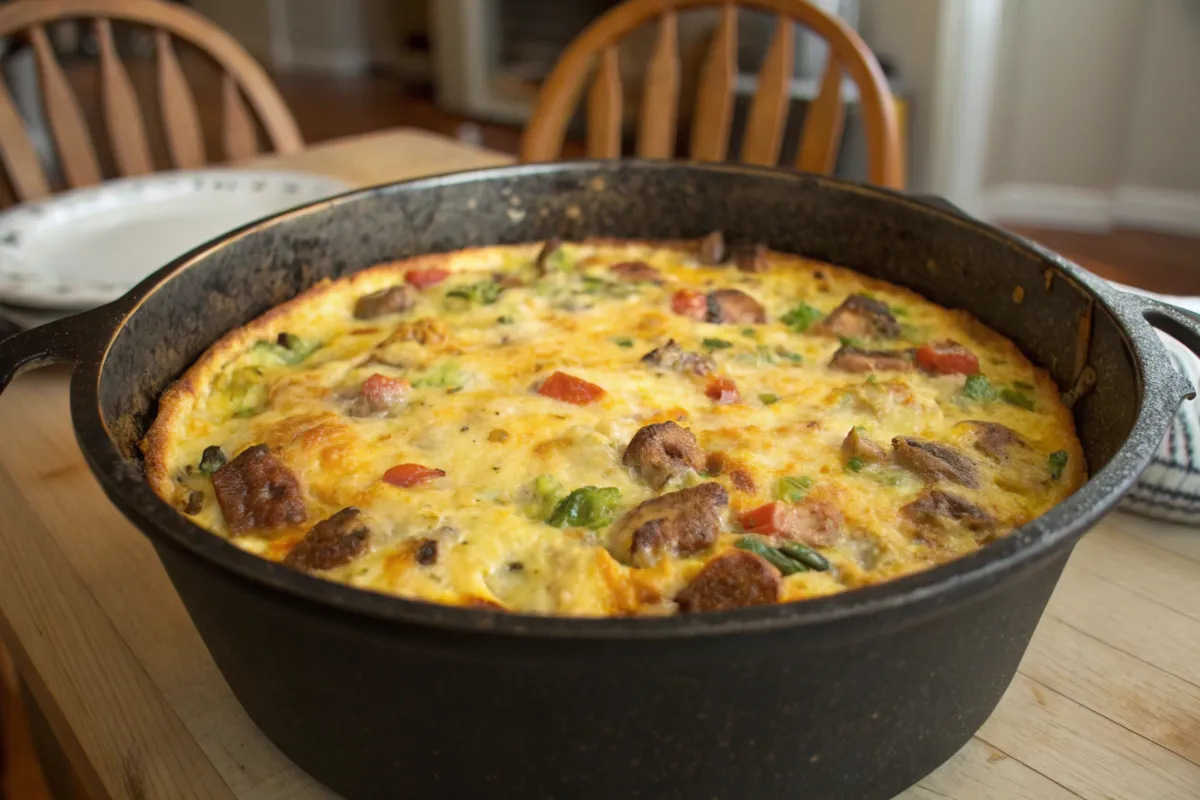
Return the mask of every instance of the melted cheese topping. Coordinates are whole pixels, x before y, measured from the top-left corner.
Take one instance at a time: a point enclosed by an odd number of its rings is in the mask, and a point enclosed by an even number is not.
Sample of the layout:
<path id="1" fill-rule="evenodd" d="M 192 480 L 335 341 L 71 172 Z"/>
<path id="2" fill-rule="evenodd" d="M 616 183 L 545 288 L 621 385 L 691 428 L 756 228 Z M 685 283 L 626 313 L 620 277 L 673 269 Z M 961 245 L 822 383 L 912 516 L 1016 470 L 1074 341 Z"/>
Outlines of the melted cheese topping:
<path id="1" fill-rule="evenodd" d="M 807 477 L 809 498 L 832 503 L 845 518 L 836 544 L 818 549 L 832 567 L 783 577 L 781 600 L 799 600 L 887 580 L 972 552 L 982 541 L 966 529 L 929 532 L 906 520 L 900 509 L 925 491 L 927 480 L 901 466 L 848 463 L 840 445 L 852 427 L 888 449 L 893 436 L 912 436 L 956 446 L 976 463 L 983 478 L 975 489 L 952 485 L 953 493 L 993 514 L 1000 535 L 1046 511 L 1085 481 L 1085 464 L 1071 418 L 1048 375 L 1032 366 L 1012 344 L 961 312 L 946 311 L 909 291 L 828 265 L 770 252 L 770 270 L 758 274 L 699 265 L 691 249 L 641 244 L 567 244 L 545 277 L 532 265 L 539 245 L 473 250 L 425 259 L 414 266 L 447 268 L 451 277 L 422 291 L 412 310 L 362 321 L 352 315 L 358 297 L 400 283 L 414 263 L 382 265 L 337 283 L 322 285 L 223 339 L 163 397 L 160 415 L 146 442 L 148 476 L 159 494 L 217 536 L 231 536 L 209 477 L 198 469 L 204 449 L 216 444 L 230 459 L 251 445 L 266 444 L 299 480 L 308 521 L 300 525 L 230 537 L 240 548 L 281 561 L 314 524 L 351 505 L 361 510 L 371 533 L 366 550 L 349 563 L 318 574 L 354 586 L 438 603 L 487 605 L 525 613 L 581 615 L 672 614 L 675 595 L 713 558 L 741 539 L 740 515 L 777 498 L 780 477 Z M 659 493 L 621 462 L 624 449 L 640 427 L 669 419 L 692 431 L 709 457 L 737 467 L 741 477 L 688 475 L 662 492 L 712 479 L 725 485 L 731 498 L 715 548 L 638 569 L 613 557 L 612 524 L 596 529 L 547 525 L 547 508 L 565 492 L 585 485 L 619 489 L 616 517 Z M 965 376 L 904 372 L 848 373 L 827 366 L 842 341 L 780 320 L 802 302 L 825 316 L 855 292 L 887 303 L 901 325 L 900 339 L 863 346 L 905 348 L 951 338 L 976 354 L 991 393 L 964 392 Z M 704 292 L 723 287 L 740 289 L 766 308 L 766 325 L 713 324 L 672 313 L 672 295 L 682 288 Z M 705 393 L 707 378 L 646 366 L 640 358 L 669 340 L 716 361 L 716 374 L 734 381 L 742 401 L 719 405 Z M 971 449 L 965 419 L 999 422 L 1020 434 L 1032 448 L 1020 464 L 995 464 Z M 390 412 L 352 417 L 350 410 L 364 382 L 374 374 L 407 380 L 412 386 Z M 591 405 L 575 405 L 538 394 L 538 387 L 557 370 L 602 387 L 606 396 Z M 403 463 L 444 470 L 445 476 L 404 489 L 381 480 L 386 470 Z M 610 269 L 612 263 L 643 260 L 662 272 L 664 284 L 622 282 Z M 302 338 L 296 357 L 266 344 L 285 332 Z M 438 543 L 435 563 L 420 563 L 418 547 L 430 538 Z M 490 276 L 501 271 L 525 285 L 498 291 Z"/>

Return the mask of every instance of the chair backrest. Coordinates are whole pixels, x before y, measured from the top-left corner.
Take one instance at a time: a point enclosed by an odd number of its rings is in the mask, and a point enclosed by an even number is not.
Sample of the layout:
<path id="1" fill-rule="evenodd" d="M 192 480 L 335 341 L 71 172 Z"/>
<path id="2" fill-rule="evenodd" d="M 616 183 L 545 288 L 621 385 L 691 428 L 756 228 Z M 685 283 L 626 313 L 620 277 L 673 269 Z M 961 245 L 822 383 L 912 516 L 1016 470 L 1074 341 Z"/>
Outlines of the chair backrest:
<path id="1" fill-rule="evenodd" d="M 153 29 L 157 92 L 167 148 L 174 168 L 199 168 L 208 162 L 196 101 L 172 43 L 173 36 L 202 50 L 221 71 L 222 145 L 226 161 L 250 157 L 259 150 L 255 114 L 275 152 L 295 152 L 304 146 L 295 119 L 267 74 L 246 50 L 216 25 L 186 7 L 153 0 L 18 0 L 0 7 L 0 37 L 27 36 L 37 65 L 42 100 L 65 183 L 72 188 L 96 183 L 103 179 L 96 149 L 79 103 L 56 56 L 45 25 L 67 19 L 90 19 L 97 46 L 104 124 L 116 166 L 121 175 L 137 175 L 155 171 L 143 116 L 130 76 L 116 49 L 111 22 L 122 21 Z M 50 195 L 52 187 L 6 84 L 0 79 L 0 156 L 18 200 L 31 200 Z"/>
<path id="2" fill-rule="evenodd" d="M 618 59 L 619 40 L 653 19 L 658 19 L 657 35 L 645 72 L 639 114 L 636 153 L 643 158 L 668 158 L 674 156 L 680 89 L 677 12 L 695 8 L 721 6 L 720 18 L 701 71 L 691 127 L 690 157 L 699 161 L 727 160 L 734 106 L 738 6 L 773 12 L 780 18 L 758 74 L 757 89 L 747 119 L 740 161 L 773 166 L 779 162 L 794 70 L 795 26 L 784 21 L 801 23 L 828 43 L 829 55 L 819 92 L 809 107 L 795 165 L 805 171 L 830 173 L 835 166 L 846 115 L 841 88 L 843 71 L 857 84 L 867 141 L 869 182 L 892 188 L 904 187 L 904 167 L 895 102 L 878 62 L 857 33 L 844 22 L 804 0 L 628 0 L 599 17 L 570 44 L 540 89 L 535 108 L 522 140 L 521 157 L 525 162 L 557 159 L 586 79 L 593 76 L 587 96 L 587 154 L 594 159 L 620 157 L 623 101 Z"/>

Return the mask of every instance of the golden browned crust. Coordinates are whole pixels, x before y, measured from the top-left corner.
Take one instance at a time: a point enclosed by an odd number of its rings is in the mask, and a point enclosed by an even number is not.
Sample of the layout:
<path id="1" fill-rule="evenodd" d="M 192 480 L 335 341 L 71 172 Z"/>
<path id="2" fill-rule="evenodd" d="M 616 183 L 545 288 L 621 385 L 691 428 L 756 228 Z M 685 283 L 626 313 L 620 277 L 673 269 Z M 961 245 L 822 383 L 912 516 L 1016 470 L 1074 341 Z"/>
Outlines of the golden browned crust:
<path id="1" fill-rule="evenodd" d="M 501 252 L 510 253 L 527 249 L 532 257 L 542 242 L 533 242 L 521 245 L 482 246 L 435 254 L 427 254 L 379 264 L 335 281 L 326 279 L 220 338 L 161 395 L 156 418 L 140 443 L 144 459 L 144 473 L 153 490 L 166 502 L 172 502 L 173 486 L 167 463 L 167 450 L 179 424 L 184 420 L 197 395 L 226 361 L 237 356 L 255 341 L 278 334 L 273 325 L 292 313 L 318 300 L 339 296 L 349 298 L 384 287 L 409 270 L 437 267 L 460 258 L 473 258 L 484 262 L 491 253 Z M 687 240 L 627 240 L 597 237 L 584 240 L 578 244 L 598 246 L 652 246 L 690 251 L 695 244 Z"/>
<path id="2" fill-rule="evenodd" d="M 160 396 L 157 415 L 140 444 L 144 459 L 145 477 L 156 493 L 167 502 L 171 502 L 172 482 L 166 463 L 167 450 L 177 427 L 185 418 L 197 395 L 226 361 L 239 355 L 254 342 L 278 334 L 273 325 L 292 313 L 320 299 L 341 296 L 349 298 L 379 288 L 411 269 L 438 267 L 457 256 L 472 255 L 482 257 L 495 250 L 512 251 L 509 247 L 468 248 L 447 253 L 423 255 L 376 265 L 336 281 L 325 279 L 306 290 L 220 338 L 174 382 Z"/>
<path id="3" fill-rule="evenodd" d="M 220 338 L 160 396 L 157 416 L 140 444 L 144 459 L 145 476 L 153 489 L 165 502 L 172 503 L 174 485 L 167 464 L 168 449 L 199 395 L 228 360 L 235 358 L 255 341 L 276 336 L 285 327 L 282 323 L 294 313 L 320 300 L 340 299 L 349 311 L 358 295 L 389 286 L 410 269 L 427 269 L 462 259 L 486 262 L 492 254 L 527 251 L 532 259 L 543 243 L 539 241 L 520 245 L 482 246 L 435 254 L 427 254 L 379 264 L 338 280 L 324 280 Z M 812 261 L 800 256 L 769 251 L 772 257 L 817 267 L 831 276 L 849 275 L 867 289 L 883 289 L 904 294 L 919 302 L 928 302 L 922 296 L 906 288 L 846 268 Z M 618 239 L 610 237 L 590 237 L 574 244 L 616 247 L 655 247 L 695 254 L 697 240 Z M 1010 341 L 981 323 L 964 310 L 948 310 L 970 327 L 973 335 L 1004 351 L 1014 362 L 1029 363 L 1022 352 Z M 1060 404 L 1054 411 L 1056 423 L 1075 434 L 1074 421 L 1068 409 Z M 1084 456 L 1077 438 L 1073 434 L 1070 455 L 1071 465 L 1080 465 L 1078 474 L 1085 474 Z M 1057 387 L 1046 370 L 1034 366 L 1039 389 L 1048 388 L 1057 394 Z"/>

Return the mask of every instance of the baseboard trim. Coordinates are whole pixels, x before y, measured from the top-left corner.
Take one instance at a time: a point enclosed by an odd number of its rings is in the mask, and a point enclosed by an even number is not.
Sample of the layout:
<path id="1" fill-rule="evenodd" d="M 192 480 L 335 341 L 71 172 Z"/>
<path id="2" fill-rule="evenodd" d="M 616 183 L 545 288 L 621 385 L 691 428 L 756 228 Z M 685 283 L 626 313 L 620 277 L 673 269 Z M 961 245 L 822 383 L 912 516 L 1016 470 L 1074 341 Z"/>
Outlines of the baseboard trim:
<path id="1" fill-rule="evenodd" d="M 371 65 L 366 53 L 345 50 L 302 47 L 297 47 L 293 44 L 284 55 L 276 58 L 274 66 L 282 72 L 306 72 L 331 73 L 340 77 L 356 77 L 367 73 Z"/>
<path id="2" fill-rule="evenodd" d="M 1119 224 L 1185 234 L 1200 234 L 1200 192 L 1189 192 L 1139 186 L 1126 186 L 1119 188 L 1115 194 L 1115 221 Z"/>
<path id="3" fill-rule="evenodd" d="M 985 191 L 981 211 L 985 219 L 1019 225 L 1065 228 L 1088 231 L 1104 231 L 1116 226 L 1131 226 L 1184 234 L 1200 234 L 1200 193 L 1136 186 L 1123 186 L 1113 191 L 1109 191 L 1041 184 L 1010 183 L 999 185 Z"/>

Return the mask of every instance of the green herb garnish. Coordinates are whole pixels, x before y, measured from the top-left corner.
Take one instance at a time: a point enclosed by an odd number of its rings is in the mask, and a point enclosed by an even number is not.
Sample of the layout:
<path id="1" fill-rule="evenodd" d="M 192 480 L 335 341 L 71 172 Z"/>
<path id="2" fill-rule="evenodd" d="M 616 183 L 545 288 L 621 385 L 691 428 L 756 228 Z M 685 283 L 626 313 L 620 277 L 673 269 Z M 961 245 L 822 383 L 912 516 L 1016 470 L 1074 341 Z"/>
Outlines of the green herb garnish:
<path id="1" fill-rule="evenodd" d="M 545 521 L 550 525 L 556 527 L 584 527 L 595 530 L 607 526 L 614 518 L 614 508 L 620 500 L 620 490 L 614 487 L 599 488 L 592 486 L 586 486 L 574 490 L 556 505 L 553 511 Z"/>
<path id="2" fill-rule="evenodd" d="M 1028 396 L 1020 392 L 1015 389 L 1006 387 L 1000 390 L 999 397 L 1006 403 L 1023 409 L 1032 411 L 1035 406 L 1034 401 Z"/>
<path id="3" fill-rule="evenodd" d="M 733 346 L 731 342 L 725 340 L 714 338 L 703 338 L 702 343 L 703 347 L 711 352 L 729 348 Z"/>
<path id="4" fill-rule="evenodd" d="M 413 388 L 442 388 L 460 390 L 467 380 L 467 375 L 459 369 L 455 361 L 446 361 L 433 367 L 412 381 Z"/>
<path id="5" fill-rule="evenodd" d="M 1035 387 L 1031 384 L 1026 382 L 1020 381 L 1014 381 L 1012 384 L 1014 388 L 1025 391 L 1032 391 Z"/>
<path id="6" fill-rule="evenodd" d="M 1061 476 L 1068 462 L 1068 452 L 1060 450 L 1049 455 L 1048 460 L 1050 475 L 1053 480 L 1058 480 Z"/>
<path id="7" fill-rule="evenodd" d="M 963 396 L 981 403 L 989 403 L 996 401 L 997 395 L 990 381 L 984 376 L 980 374 L 974 374 L 967 377 L 961 393 Z"/>
<path id="8" fill-rule="evenodd" d="M 863 477 L 873 481 L 882 485 L 891 486 L 900 486 L 909 483 L 913 480 L 912 474 L 900 469 L 886 468 L 873 469 L 864 473 Z"/>
<path id="9" fill-rule="evenodd" d="M 856 456 L 850 458 L 847 462 L 845 467 L 848 471 L 856 473 L 861 472 L 866 466 L 866 462 L 862 459 Z"/>
<path id="10" fill-rule="evenodd" d="M 773 393 L 763 393 L 759 395 L 760 402 L 761 402 L 765 405 L 773 405 L 779 401 L 779 396 Z"/>
<path id="11" fill-rule="evenodd" d="M 793 363 L 803 363 L 803 357 L 800 355 L 782 348 L 777 348 L 776 353 L 779 357 L 784 359 Z"/>
<path id="12" fill-rule="evenodd" d="M 780 320 L 793 331 L 799 333 L 804 333 L 823 316 L 820 310 L 802 302 L 797 306 L 783 315 Z"/>
<path id="13" fill-rule="evenodd" d="M 215 445 L 204 448 L 199 464 L 199 471 L 203 474 L 210 475 L 226 464 L 227 458 L 221 447 Z"/>
<path id="14" fill-rule="evenodd" d="M 818 571 L 825 571 L 831 568 L 831 563 L 815 550 L 799 542 L 787 542 L 779 545 L 778 549 L 785 555 L 801 563 L 810 569 Z"/>
<path id="15" fill-rule="evenodd" d="M 839 342 L 843 347 L 860 348 L 862 347 L 862 342 L 856 338 L 844 336 L 839 336 Z"/>
<path id="16" fill-rule="evenodd" d="M 322 346 L 319 341 L 305 339 L 292 333 L 281 333 L 275 342 L 261 340 L 255 343 L 254 349 L 258 351 L 268 353 L 284 363 L 294 365 L 303 361 Z"/>
<path id="17" fill-rule="evenodd" d="M 763 363 L 773 365 L 777 363 L 776 353 L 767 345 L 763 344 L 759 344 L 756 348 L 756 353 L 759 360 Z"/>
<path id="18" fill-rule="evenodd" d="M 565 271 L 570 270 L 572 266 L 563 247 L 561 245 L 551 253 L 545 260 L 545 264 L 547 268 L 558 271 Z"/>
<path id="19" fill-rule="evenodd" d="M 528 502 L 524 504 L 523 509 L 528 517 L 538 520 L 545 520 L 555 509 L 559 502 L 565 495 L 565 489 L 557 479 L 550 475 L 544 474 L 535 479 L 531 488 L 531 497 Z"/>
<path id="20" fill-rule="evenodd" d="M 898 306 L 893 305 L 889 305 L 888 307 L 891 314 L 895 317 L 903 317 L 907 316 L 909 312 L 906 308 Z"/>
<path id="21" fill-rule="evenodd" d="M 512 315 L 503 315 L 497 318 L 497 323 L 503 325 L 508 325 L 512 324 L 515 320 Z"/>
<path id="22" fill-rule="evenodd" d="M 243 367 L 235 370 L 231 377 L 229 387 L 229 394 L 233 415 L 237 417 L 249 417 L 257 414 L 265 408 L 268 400 L 267 388 L 262 379 L 263 375 L 259 369 L 251 367 Z"/>
<path id="23" fill-rule="evenodd" d="M 741 329 L 741 334 L 747 338 L 756 339 L 758 334 L 756 330 L 750 327 Z"/>
<path id="24" fill-rule="evenodd" d="M 633 347 L 634 343 L 633 339 L 629 337 L 614 337 L 611 341 L 618 346 L 624 348 L 629 348 Z"/>
<path id="25" fill-rule="evenodd" d="M 465 286 L 456 288 L 447 292 L 447 296 L 461 299 L 482 305 L 489 305 L 495 303 L 503 291 L 503 287 L 493 280 L 486 280 Z"/>
<path id="26" fill-rule="evenodd" d="M 871 384 L 876 384 L 878 380 L 876 374 L 870 373 L 865 380 L 866 383 Z"/>
<path id="27" fill-rule="evenodd" d="M 777 499 L 790 503 L 797 503 L 803 500 L 813 484 L 812 479 L 806 476 L 788 476 L 779 479 L 776 486 L 775 495 Z"/>
<path id="28" fill-rule="evenodd" d="M 783 576 L 807 571 L 807 566 L 801 562 L 786 555 L 779 550 L 768 545 L 756 537 L 744 536 L 735 543 L 735 547 L 754 553 L 760 556 L 778 568 Z"/>

